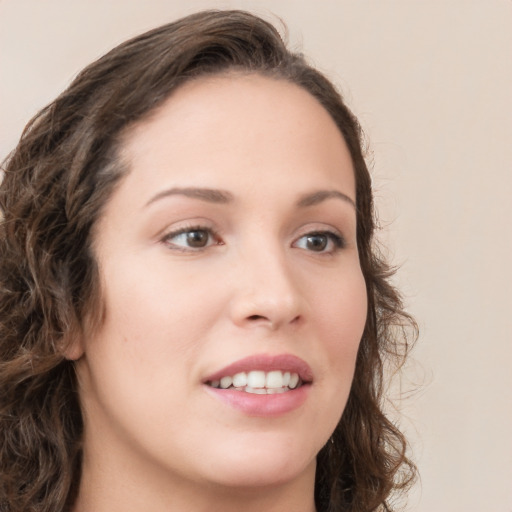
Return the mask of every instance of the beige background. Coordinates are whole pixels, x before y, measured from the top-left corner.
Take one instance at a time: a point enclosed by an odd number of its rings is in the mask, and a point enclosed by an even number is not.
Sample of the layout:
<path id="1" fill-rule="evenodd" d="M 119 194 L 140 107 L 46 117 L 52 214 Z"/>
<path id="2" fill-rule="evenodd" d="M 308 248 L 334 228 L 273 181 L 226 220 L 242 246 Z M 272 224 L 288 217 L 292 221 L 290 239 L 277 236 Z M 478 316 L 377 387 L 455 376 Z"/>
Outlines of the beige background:
<path id="1" fill-rule="evenodd" d="M 0 159 L 14 146 L 27 119 L 57 94 L 82 67 L 120 41 L 139 32 L 203 7 L 243 7 L 273 19 L 272 13 L 282 17 L 289 26 L 291 41 L 337 82 L 365 127 L 373 152 L 375 184 L 385 231 L 382 238 L 391 246 L 390 257 L 402 267 L 397 279 L 405 292 L 410 311 L 417 316 L 422 333 L 403 387 L 424 383 L 422 389 L 403 402 L 404 425 L 414 440 L 414 456 L 421 469 L 422 480 L 410 498 L 408 509 L 420 512 L 512 512 L 512 271 L 512 205 L 512 2 L 508 0 L 331 0 L 191 1 L 153 0 L 0 0 Z"/>

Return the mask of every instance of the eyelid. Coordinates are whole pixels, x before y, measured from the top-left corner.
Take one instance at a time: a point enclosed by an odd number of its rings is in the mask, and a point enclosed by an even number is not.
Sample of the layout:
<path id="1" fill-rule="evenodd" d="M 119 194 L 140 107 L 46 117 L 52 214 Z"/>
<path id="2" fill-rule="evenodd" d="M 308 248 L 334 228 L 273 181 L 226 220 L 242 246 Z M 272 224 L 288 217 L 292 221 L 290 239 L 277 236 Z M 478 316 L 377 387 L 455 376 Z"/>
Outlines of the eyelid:
<path id="1" fill-rule="evenodd" d="M 206 221 L 198 221 L 185 224 L 165 230 L 158 240 L 170 250 L 188 253 L 197 253 L 205 250 L 213 246 L 224 245 L 224 242 L 218 230 Z M 320 255 L 332 255 L 345 248 L 349 245 L 343 233 L 338 229 L 332 226 L 326 225 L 321 225 L 315 224 L 303 227 L 294 238 L 291 245 L 302 250 Z M 194 231 L 203 231 L 208 233 L 209 239 L 208 243 L 204 246 L 195 247 L 184 244 L 175 244 L 170 241 L 182 234 L 188 233 Z M 299 241 L 308 236 L 326 236 L 333 245 L 330 249 L 316 251 L 310 248 L 297 246 Z"/>
<path id="2" fill-rule="evenodd" d="M 167 230 L 160 238 L 160 242 L 164 244 L 168 248 L 174 251 L 195 253 L 208 248 L 214 245 L 223 245 L 221 238 L 217 230 L 210 226 L 205 224 L 199 224 L 195 224 L 185 225 L 172 229 Z M 170 243 L 170 240 L 178 236 L 193 231 L 206 231 L 215 243 L 210 243 L 203 247 L 196 248 L 177 245 Z"/>
<path id="3" fill-rule="evenodd" d="M 324 226 L 324 227 L 311 228 L 306 230 L 294 239 L 292 246 L 296 246 L 297 243 L 304 238 L 310 236 L 324 236 L 328 237 L 330 241 L 335 247 L 329 250 L 315 251 L 311 249 L 297 247 L 299 248 L 312 253 L 320 255 L 332 255 L 347 247 L 347 241 L 344 235 L 336 228 Z"/>
<path id="4" fill-rule="evenodd" d="M 330 223 L 318 222 L 312 222 L 304 225 L 297 230 L 299 234 L 294 238 L 297 239 L 306 235 L 319 234 L 331 234 L 336 237 L 346 240 L 345 236 L 344 231 Z"/>

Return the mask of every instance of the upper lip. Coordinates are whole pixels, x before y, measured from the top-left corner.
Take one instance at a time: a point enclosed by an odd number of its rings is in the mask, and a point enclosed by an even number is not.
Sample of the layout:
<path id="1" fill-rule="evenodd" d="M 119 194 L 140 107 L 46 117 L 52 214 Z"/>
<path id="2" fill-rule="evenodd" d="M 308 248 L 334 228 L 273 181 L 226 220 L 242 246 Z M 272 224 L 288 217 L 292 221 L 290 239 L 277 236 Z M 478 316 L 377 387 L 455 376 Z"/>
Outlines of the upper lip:
<path id="1" fill-rule="evenodd" d="M 255 370 L 268 372 L 274 370 L 280 370 L 298 374 L 302 382 L 311 382 L 313 379 L 313 373 L 310 366 L 303 359 L 291 354 L 280 354 L 276 355 L 262 354 L 255 354 L 236 361 L 213 373 L 206 378 L 203 382 L 208 382 L 218 380 L 225 376 L 231 376 L 241 372 L 247 372 Z"/>

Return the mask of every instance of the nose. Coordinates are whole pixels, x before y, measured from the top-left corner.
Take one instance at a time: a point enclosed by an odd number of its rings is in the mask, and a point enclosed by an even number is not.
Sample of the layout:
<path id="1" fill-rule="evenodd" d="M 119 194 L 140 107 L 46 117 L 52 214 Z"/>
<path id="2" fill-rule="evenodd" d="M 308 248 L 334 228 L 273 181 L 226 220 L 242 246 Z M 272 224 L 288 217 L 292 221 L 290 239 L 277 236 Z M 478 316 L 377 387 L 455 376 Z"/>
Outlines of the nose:
<path id="1" fill-rule="evenodd" d="M 284 253 L 279 251 L 266 251 L 258 250 L 249 257 L 241 258 L 236 265 L 234 291 L 231 304 L 231 312 L 232 321 L 239 327 L 262 327 L 272 330 L 278 330 L 287 326 L 298 325 L 304 318 L 303 299 L 299 289 L 299 284 L 291 269 Z"/>

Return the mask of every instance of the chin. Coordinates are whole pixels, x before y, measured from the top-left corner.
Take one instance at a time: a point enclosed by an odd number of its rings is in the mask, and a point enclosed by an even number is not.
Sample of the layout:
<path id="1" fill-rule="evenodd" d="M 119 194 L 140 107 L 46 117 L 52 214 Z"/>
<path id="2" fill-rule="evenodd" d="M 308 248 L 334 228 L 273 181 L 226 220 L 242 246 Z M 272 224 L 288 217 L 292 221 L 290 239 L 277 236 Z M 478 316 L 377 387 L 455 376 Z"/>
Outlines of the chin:
<path id="1" fill-rule="evenodd" d="M 273 467 L 271 463 L 264 466 L 258 466 L 257 460 L 251 464 L 247 464 L 242 467 L 234 468 L 229 470 L 216 473 L 214 477 L 216 484 L 225 487 L 242 490 L 268 488 L 285 485 L 292 482 L 313 471 L 313 475 L 316 467 L 316 461 L 315 459 L 307 465 L 298 467 L 291 462 L 285 465 L 279 464 Z"/>
<path id="2" fill-rule="evenodd" d="M 268 487 L 285 484 L 299 478 L 304 474 L 314 473 L 316 466 L 316 449 L 306 447 L 304 442 L 301 447 L 291 435 L 270 440 L 253 436 L 252 440 L 223 447 L 222 452 L 214 456 L 215 463 L 210 466 L 212 479 L 218 484 L 226 486 L 242 488 L 253 487 Z"/>

